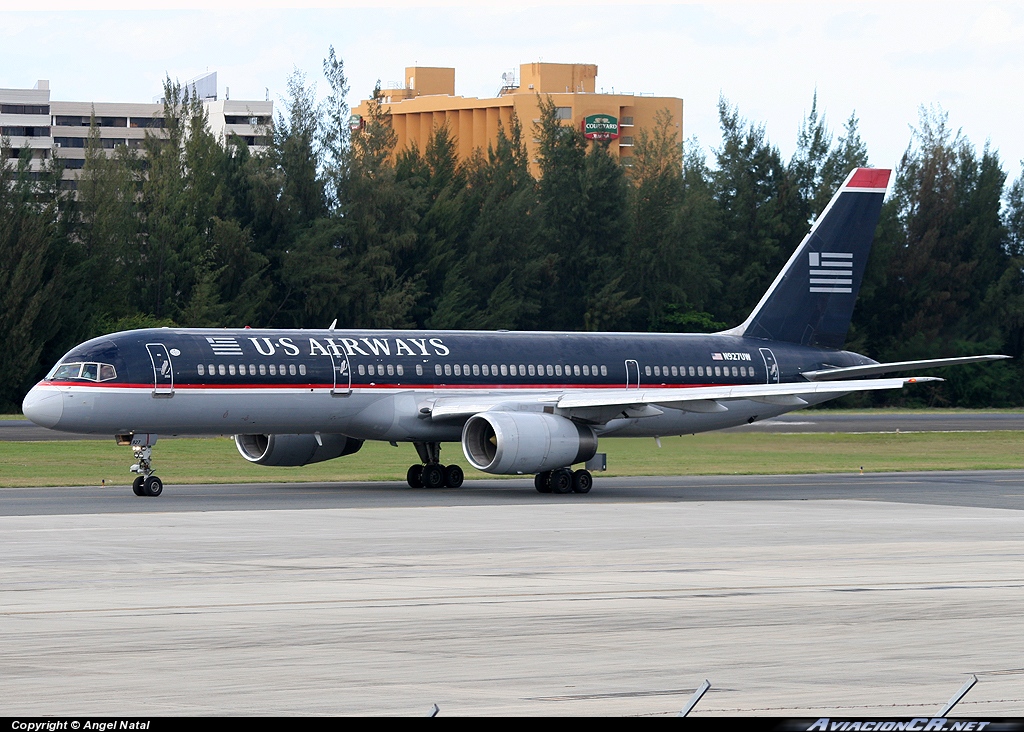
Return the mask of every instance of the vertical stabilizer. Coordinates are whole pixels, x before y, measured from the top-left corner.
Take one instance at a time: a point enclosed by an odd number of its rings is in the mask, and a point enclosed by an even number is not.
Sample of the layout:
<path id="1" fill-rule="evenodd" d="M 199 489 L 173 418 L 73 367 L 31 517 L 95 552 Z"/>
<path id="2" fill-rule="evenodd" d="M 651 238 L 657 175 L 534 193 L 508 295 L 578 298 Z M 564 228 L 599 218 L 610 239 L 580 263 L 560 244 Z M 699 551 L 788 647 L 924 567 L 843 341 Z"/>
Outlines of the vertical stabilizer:
<path id="1" fill-rule="evenodd" d="M 831 348 L 841 348 L 844 344 L 869 255 L 891 171 L 871 168 L 859 168 L 852 171 L 746 321 L 726 334 Z"/>

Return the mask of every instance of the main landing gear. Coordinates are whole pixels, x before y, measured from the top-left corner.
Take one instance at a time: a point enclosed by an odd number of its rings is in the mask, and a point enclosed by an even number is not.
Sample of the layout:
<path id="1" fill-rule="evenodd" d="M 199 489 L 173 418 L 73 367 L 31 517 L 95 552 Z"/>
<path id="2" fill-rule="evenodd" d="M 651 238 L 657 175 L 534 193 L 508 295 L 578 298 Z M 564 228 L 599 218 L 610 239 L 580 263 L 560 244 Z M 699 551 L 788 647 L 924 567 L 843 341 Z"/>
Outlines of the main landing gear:
<path id="1" fill-rule="evenodd" d="M 434 442 L 424 443 L 417 441 L 414 445 L 423 464 L 413 464 L 407 472 L 407 481 L 410 487 L 417 488 L 460 488 L 464 481 L 464 473 L 462 468 L 455 464 L 444 466 L 440 464 L 440 443 Z"/>
<path id="2" fill-rule="evenodd" d="M 536 490 L 541 493 L 567 494 L 572 493 L 588 493 L 593 485 L 593 476 L 586 468 L 574 471 L 568 467 L 543 472 L 536 475 L 534 480 Z"/>
<path id="3" fill-rule="evenodd" d="M 131 445 L 136 462 L 130 468 L 130 472 L 138 474 L 132 485 L 134 495 L 142 497 L 156 497 L 162 494 L 163 486 L 161 479 L 154 474 L 152 468 L 152 449 L 158 439 L 156 434 L 140 434 L 138 435 L 117 435 L 116 440 L 119 445 Z"/>

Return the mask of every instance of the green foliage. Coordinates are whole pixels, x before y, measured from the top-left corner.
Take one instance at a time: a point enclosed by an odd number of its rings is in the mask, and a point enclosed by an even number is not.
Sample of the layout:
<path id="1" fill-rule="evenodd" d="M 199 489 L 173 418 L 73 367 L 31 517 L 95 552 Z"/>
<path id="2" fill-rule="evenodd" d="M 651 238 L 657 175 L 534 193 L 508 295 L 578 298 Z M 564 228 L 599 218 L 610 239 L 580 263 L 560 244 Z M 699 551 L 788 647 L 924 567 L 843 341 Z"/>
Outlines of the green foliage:
<path id="1" fill-rule="evenodd" d="M 344 66 L 331 47 L 322 67 L 329 91 L 322 102 L 302 72 L 293 71 L 266 149 L 254 153 L 239 138 L 217 139 L 210 133 L 202 102 L 179 84 L 165 80 L 164 130 L 145 139 L 142 153 L 122 147 L 109 156 L 93 126 L 74 196 L 61 188 L 60 158 L 39 171 L 29 150 L 0 149 L 0 368 L 10 376 L 0 387 L 0 409 L 15 408 L 26 390 L 70 347 L 87 338 L 116 330 L 165 326 L 324 327 L 337 317 L 340 327 L 612 330 L 713 332 L 743 321 L 851 169 L 869 161 L 853 113 L 834 135 L 815 96 L 797 135 L 796 153 L 785 161 L 763 125 L 747 121 L 723 96 L 717 106 L 723 139 L 708 162 L 696 140 L 681 144 L 681 122 L 665 111 L 636 135 L 631 167 L 623 169 L 604 142 L 592 142 L 560 118 L 551 99 L 539 99 L 540 115 L 528 134 L 538 140 L 535 178 L 518 118 L 501 126 L 494 144 L 465 160 L 449 127 L 436 126 L 424 148 L 396 149 L 398 139 L 377 87 L 357 131 L 351 131 Z M 1008 185 L 997 153 L 986 146 L 980 153 L 937 111 L 925 110 L 899 167 L 881 218 L 847 346 L 881 360 L 1002 352 L 1017 360 L 947 370 L 946 382 L 910 392 L 850 397 L 847 403 L 970 406 L 1024 404 L 1024 178 Z"/>

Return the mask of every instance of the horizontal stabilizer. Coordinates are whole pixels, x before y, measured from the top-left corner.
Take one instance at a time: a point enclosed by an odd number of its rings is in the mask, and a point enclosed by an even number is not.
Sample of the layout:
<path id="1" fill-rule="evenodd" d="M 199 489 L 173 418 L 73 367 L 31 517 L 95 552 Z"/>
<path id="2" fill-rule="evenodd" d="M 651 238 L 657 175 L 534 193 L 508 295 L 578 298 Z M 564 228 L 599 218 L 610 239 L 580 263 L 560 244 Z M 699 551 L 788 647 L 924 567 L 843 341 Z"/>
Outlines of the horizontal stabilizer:
<path id="1" fill-rule="evenodd" d="M 817 370 L 801 373 L 807 380 L 817 382 L 850 379 L 905 371 L 991 361 L 1007 359 L 1012 357 L 1005 355 L 983 355 L 977 356 L 907 361 Z"/>

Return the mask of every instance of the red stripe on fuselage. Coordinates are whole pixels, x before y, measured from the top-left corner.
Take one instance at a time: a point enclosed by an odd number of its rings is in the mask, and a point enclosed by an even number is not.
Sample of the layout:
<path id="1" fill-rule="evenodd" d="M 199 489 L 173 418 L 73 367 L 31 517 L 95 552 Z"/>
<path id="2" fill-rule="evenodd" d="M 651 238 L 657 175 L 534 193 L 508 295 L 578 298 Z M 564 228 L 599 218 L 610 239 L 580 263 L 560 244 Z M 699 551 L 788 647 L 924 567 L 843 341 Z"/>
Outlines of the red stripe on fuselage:
<path id="1" fill-rule="evenodd" d="M 634 390 L 740 386 L 745 384 L 720 383 L 716 384 L 668 384 L 646 385 L 625 387 L 621 385 L 599 384 L 411 384 L 380 383 L 362 384 L 352 383 L 352 389 L 362 389 L 445 390 L 578 390 L 601 389 L 625 389 Z M 173 390 L 185 390 L 262 389 L 340 389 L 348 389 L 347 385 L 317 384 L 174 384 Z M 96 383 L 77 381 L 44 381 L 39 384 L 53 386 L 120 389 L 153 390 L 154 384 L 119 383 L 115 382 Z M 160 385 L 165 389 L 170 390 L 170 385 Z M 763 382 L 752 382 L 757 385 Z"/>

